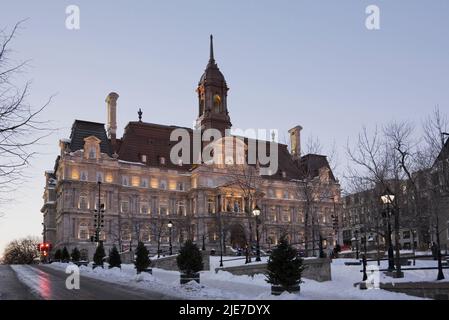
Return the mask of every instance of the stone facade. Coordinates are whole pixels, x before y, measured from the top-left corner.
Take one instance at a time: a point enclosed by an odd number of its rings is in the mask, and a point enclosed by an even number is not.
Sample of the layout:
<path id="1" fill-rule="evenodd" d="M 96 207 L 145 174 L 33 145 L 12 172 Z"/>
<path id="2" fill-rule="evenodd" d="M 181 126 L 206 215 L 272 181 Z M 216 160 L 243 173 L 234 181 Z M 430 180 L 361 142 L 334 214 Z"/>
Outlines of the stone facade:
<path id="1" fill-rule="evenodd" d="M 194 134 L 192 129 L 143 122 L 141 111 L 138 121 L 128 123 L 121 139 L 116 136 L 116 113 L 118 94 L 113 92 L 106 97 L 108 117 L 107 128 L 101 123 L 77 120 L 73 124 L 70 138 L 60 140 L 60 153 L 56 160 L 54 171 L 46 173 L 46 186 L 42 211 L 44 215 L 44 235 L 53 245 L 54 250 L 66 246 L 70 250 L 75 246 L 80 249 L 83 257 L 91 260 L 96 244 L 90 241 L 95 232 L 95 209 L 104 204 L 104 216 L 100 236 L 108 251 L 115 243 L 121 252 L 134 247 L 142 240 L 152 252 L 162 251 L 167 252 L 171 241 L 174 253 L 188 237 L 207 250 L 229 246 L 242 248 L 248 245 L 255 247 L 258 234 L 262 249 L 268 249 L 275 245 L 282 234 L 287 234 L 291 242 L 300 248 L 305 247 L 305 238 L 310 242 L 311 254 L 317 254 L 318 242 L 321 238 L 324 247 L 335 244 L 336 240 L 332 218 L 341 205 L 339 184 L 332 172 L 324 155 L 301 155 L 300 144 L 300 125 L 290 130 L 293 152 L 288 151 L 289 146 L 272 141 L 262 142 L 278 150 L 278 169 L 268 175 L 261 175 L 259 165 L 211 165 L 206 163 L 194 164 L 171 161 L 170 153 L 175 143 L 169 139 L 174 129 L 184 129 L 191 138 Z M 196 129 L 214 128 L 221 132 L 231 127 L 227 103 L 228 87 L 214 60 L 211 41 L 211 54 L 209 62 L 198 86 L 199 108 Z M 254 179 L 246 188 L 242 186 L 242 178 L 248 178 L 248 174 L 254 175 Z M 256 205 L 262 210 L 257 221 L 252 212 Z M 246 151 L 250 139 L 245 138 L 243 142 Z M 169 220 L 173 225 L 172 229 L 167 228 Z"/>

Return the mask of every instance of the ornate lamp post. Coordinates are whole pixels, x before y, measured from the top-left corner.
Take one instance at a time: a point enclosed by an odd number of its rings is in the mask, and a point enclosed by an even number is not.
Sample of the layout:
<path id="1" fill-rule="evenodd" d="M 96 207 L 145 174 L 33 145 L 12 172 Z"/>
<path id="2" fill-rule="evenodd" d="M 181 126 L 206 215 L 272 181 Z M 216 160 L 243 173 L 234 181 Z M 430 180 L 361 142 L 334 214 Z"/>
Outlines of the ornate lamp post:
<path id="1" fill-rule="evenodd" d="M 394 276 L 396 278 L 402 278 L 403 274 L 401 270 L 400 258 L 399 237 L 399 216 L 398 212 L 395 212 L 393 205 L 395 199 L 395 195 L 391 191 L 387 189 L 385 193 L 381 198 L 382 202 L 386 205 L 388 217 L 392 215 L 394 216 L 395 237 L 396 265 L 396 272 Z M 393 260 L 393 250 L 391 242 L 391 227 L 389 233 L 390 242 L 389 253 L 388 252 L 389 258 L 389 271 L 391 267 L 391 260 Z M 389 222 L 389 217 L 388 220 Z M 394 270 L 394 265 L 393 268 Z"/>
<path id="2" fill-rule="evenodd" d="M 170 220 L 167 225 L 169 229 L 169 255 L 172 255 L 173 254 L 172 249 L 172 232 L 173 224 L 171 220 Z"/>
<path id="3" fill-rule="evenodd" d="M 384 195 L 381 196 L 381 200 L 384 205 L 385 208 L 382 214 L 385 219 L 386 219 L 387 223 L 387 230 L 388 252 L 388 271 L 392 271 L 395 269 L 394 264 L 393 248 L 392 243 L 391 232 L 392 234 L 391 227 L 390 218 L 392 214 L 392 212 L 391 205 L 394 200 L 395 196 L 390 192 L 387 190 Z"/>
<path id="4" fill-rule="evenodd" d="M 253 210 L 253 215 L 255 216 L 256 224 L 256 239 L 257 243 L 256 250 L 256 261 L 261 261 L 260 252 L 260 247 L 259 228 L 259 218 L 261 211 L 257 204 Z"/>

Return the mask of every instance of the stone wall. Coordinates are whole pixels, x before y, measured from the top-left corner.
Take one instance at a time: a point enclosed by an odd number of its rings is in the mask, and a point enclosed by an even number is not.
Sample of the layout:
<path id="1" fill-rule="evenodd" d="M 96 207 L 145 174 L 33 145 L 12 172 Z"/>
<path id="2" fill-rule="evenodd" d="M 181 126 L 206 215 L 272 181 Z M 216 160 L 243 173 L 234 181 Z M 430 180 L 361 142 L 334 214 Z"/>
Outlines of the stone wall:
<path id="1" fill-rule="evenodd" d="M 331 267 L 329 259 L 304 259 L 304 263 L 305 269 L 302 275 L 303 278 L 314 280 L 320 282 L 331 281 Z M 235 275 L 246 275 L 253 276 L 256 274 L 261 274 L 266 273 L 267 267 L 267 263 L 259 263 L 255 264 L 252 264 L 237 266 L 218 268 L 215 269 L 215 273 L 221 270 L 229 272 Z"/>
<path id="2" fill-rule="evenodd" d="M 179 271 L 176 260 L 177 255 L 172 255 L 174 256 L 169 256 L 161 257 L 158 259 L 152 259 L 151 266 L 153 268 L 158 268 L 166 270 Z M 202 252 L 203 262 L 203 270 L 208 270 L 210 269 L 209 254 L 205 252 Z"/>
<path id="3" fill-rule="evenodd" d="M 390 283 L 380 284 L 380 289 L 387 290 L 387 291 L 403 293 L 408 295 L 431 299 L 442 300 L 449 300 L 449 282 L 409 282 L 407 283 Z"/>

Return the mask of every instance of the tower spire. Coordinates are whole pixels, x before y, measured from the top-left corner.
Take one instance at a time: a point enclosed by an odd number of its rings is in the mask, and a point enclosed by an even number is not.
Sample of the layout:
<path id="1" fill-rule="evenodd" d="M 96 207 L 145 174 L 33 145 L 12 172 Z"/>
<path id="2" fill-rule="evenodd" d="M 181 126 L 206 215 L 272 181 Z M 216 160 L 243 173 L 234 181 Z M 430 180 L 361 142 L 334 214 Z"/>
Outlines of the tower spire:
<path id="1" fill-rule="evenodd" d="M 213 45 L 213 36 L 211 33 L 210 38 L 210 60 L 208 61 L 213 62 L 214 62 L 214 58 Z"/>

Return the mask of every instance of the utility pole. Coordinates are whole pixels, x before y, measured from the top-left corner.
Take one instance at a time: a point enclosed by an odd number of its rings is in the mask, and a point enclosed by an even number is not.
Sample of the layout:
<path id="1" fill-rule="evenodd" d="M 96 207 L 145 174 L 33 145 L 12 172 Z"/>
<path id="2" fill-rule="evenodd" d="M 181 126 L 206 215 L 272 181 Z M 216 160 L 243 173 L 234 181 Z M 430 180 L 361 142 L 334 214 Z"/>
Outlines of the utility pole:
<path id="1" fill-rule="evenodd" d="M 98 198 L 97 209 L 94 210 L 95 214 L 94 215 L 95 221 L 94 225 L 95 229 L 95 236 L 91 237 L 91 241 L 97 243 L 97 245 L 101 242 L 100 237 L 101 229 L 105 226 L 103 225 L 104 221 L 104 212 L 105 212 L 104 208 L 104 204 L 101 204 L 101 181 L 98 181 Z"/>

